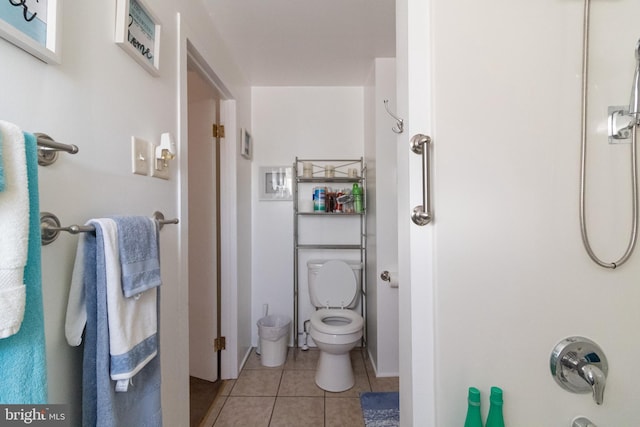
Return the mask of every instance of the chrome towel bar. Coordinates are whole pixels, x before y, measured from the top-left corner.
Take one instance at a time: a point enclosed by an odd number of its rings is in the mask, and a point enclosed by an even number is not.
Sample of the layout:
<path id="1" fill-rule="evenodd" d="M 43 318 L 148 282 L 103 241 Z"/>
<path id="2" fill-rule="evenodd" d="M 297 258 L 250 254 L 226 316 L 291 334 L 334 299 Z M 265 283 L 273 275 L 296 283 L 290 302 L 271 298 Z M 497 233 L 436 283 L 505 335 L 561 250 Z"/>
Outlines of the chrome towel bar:
<path id="1" fill-rule="evenodd" d="M 91 232 L 95 231 L 95 227 L 91 225 L 73 225 L 65 227 L 62 227 L 59 220 L 55 214 L 48 212 L 41 212 L 40 216 L 41 234 L 42 246 L 47 245 L 56 240 L 60 232 L 64 231 L 72 234 L 76 234 L 86 232 Z M 152 217 L 159 225 L 159 229 L 162 229 L 165 224 L 178 224 L 180 219 L 176 218 L 167 220 L 161 212 L 155 211 Z"/>
<path id="2" fill-rule="evenodd" d="M 78 153 L 79 149 L 76 145 L 71 144 L 71 145 L 58 142 L 52 139 L 49 135 L 42 133 L 34 133 L 37 139 L 38 151 L 38 164 L 41 166 L 47 166 L 53 164 L 57 159 L 58 155 L 58 151 L 63 151 L 72 154 Z"/>

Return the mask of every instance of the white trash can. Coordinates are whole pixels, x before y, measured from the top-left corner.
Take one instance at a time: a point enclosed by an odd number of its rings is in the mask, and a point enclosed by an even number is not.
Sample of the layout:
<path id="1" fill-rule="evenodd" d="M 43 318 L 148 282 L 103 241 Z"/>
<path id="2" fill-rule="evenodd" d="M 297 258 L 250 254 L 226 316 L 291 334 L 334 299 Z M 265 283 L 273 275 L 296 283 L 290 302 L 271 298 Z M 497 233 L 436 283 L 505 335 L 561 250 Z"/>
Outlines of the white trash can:
<path id="1" fill-rule="evenodd" d="M 258 320 L 257 324 L 261 350 L 261 362 L 263 366 L 270 367 L 280 366 L 285 362 L 286 358 L 288 343 L 288 338 L 291 322 L 289 317 L 282 315 L 268 315 Z"/>

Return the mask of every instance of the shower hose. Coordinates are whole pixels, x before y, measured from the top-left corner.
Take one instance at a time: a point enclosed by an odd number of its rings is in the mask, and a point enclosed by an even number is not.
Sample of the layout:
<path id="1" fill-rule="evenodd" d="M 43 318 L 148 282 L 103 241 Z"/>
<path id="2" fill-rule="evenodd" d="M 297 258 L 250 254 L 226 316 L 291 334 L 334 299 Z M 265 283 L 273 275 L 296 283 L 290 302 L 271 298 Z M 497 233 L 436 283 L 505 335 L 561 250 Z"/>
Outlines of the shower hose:
<path id="1" fill-rule="evenodd" d="M 638 212 L 637 179 L 636 149 L 637 143 L 637 134 L 638 120 L 635 116 L 631 128 L 632 133 L 631 152 L 632 196 L 632 227 L 628 245 L 625 252 L 618 260 L 611 262 L 606 262 L 602 260 L 596 255 L 591 247 L 588 236 L 585 217 L 586 167 L 587 141 L 587 105 L 588 83 L 588 63 L 589 41 L 590 0 L 585 0 L 584 7 L 583 36 L 582 75 L 581 148 L 580 191 L 580 222 L 582 238 L 585 248 L 590 258 L 601 267 L 613 269 L 623 264 L 628 260 L 634 249 L 637 238 Z"/>

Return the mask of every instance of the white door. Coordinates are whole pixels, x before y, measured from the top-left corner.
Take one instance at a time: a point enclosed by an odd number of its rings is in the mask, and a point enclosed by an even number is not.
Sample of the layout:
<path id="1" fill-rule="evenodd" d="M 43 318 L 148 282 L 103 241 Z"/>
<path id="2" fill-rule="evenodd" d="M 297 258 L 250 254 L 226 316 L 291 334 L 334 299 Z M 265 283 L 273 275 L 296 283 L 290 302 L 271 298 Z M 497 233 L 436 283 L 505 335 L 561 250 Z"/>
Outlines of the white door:
<path id="1" fill-rule="evenodd" d="M 426 226 L 415 225 L 410 218 L 414 207 L 422 204 L 422 161 L 420 156 L 411 152 L 409 141 L 412 136 L 419 133 L 431 136 L 433 112 L 430 107 L 432 103 L 430 19 L 430 0 L 397 0 L 396 7 L 398 114 L 406 120 L 405 132 L 398 137 L 398 207 L 399 271 L 400 344 L 400 417 L 403 427 L 435 427 L 435 333 L 434 274 L 433 270 L 434 240 L 437 229 L 437 197 L 433 198 L 434 220 Z M 434 149 L 431 153 L 437 155 L 437 138 L 434 137 Z M 432 170 L 431 177 L 435 178 Z"/>
<path id="2" fill-rule="evenodd" d="M 189 297 L 189 356 L 190 376 L 210 381 L 218 380 L 218 354 L 214 349 L 214 341 L 218 336 L 218 249 L 218 225 L 219 220 L 218 201 L 217 145 L 219 141 L 212 135 L 212 125 L 217 121 L 219 100 L 214 91 L 195 71 L 188 71 L 188 166 L 189 228 L 188 243 Z"/>

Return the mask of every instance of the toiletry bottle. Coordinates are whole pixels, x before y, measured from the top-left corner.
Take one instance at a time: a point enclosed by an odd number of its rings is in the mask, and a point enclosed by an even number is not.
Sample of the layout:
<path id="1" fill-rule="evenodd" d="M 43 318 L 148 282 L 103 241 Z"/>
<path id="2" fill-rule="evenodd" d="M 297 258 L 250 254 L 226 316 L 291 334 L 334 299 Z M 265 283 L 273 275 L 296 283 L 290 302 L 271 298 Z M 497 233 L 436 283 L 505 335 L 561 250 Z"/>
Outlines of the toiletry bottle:
<path id="1" fill-rule="evenodd" d="M 357 213 L 362 213 L 363 211 L 363 193 L 361 188 L 359 187 L 358 183 L 354 183 L 353 186 L 352 190 L 352 194 L 354 201 L 354 211 Z"/>
<path id="2" fill-rule="evenodd" d="M 503 393 L 501 389 L 497 387 L 492 387 L 490 397 L 490 406 L 487 420 L 486 427 L 505 427 L 503 415 Z"/>
<path id="3" fill-rule="evenodd" d="M 464 427 L 482 427 L 482 422 L 480 408 L 480 392 L 477 388 L 473 387 L 469 387 L 468 396 L 468 407 Z"/>

